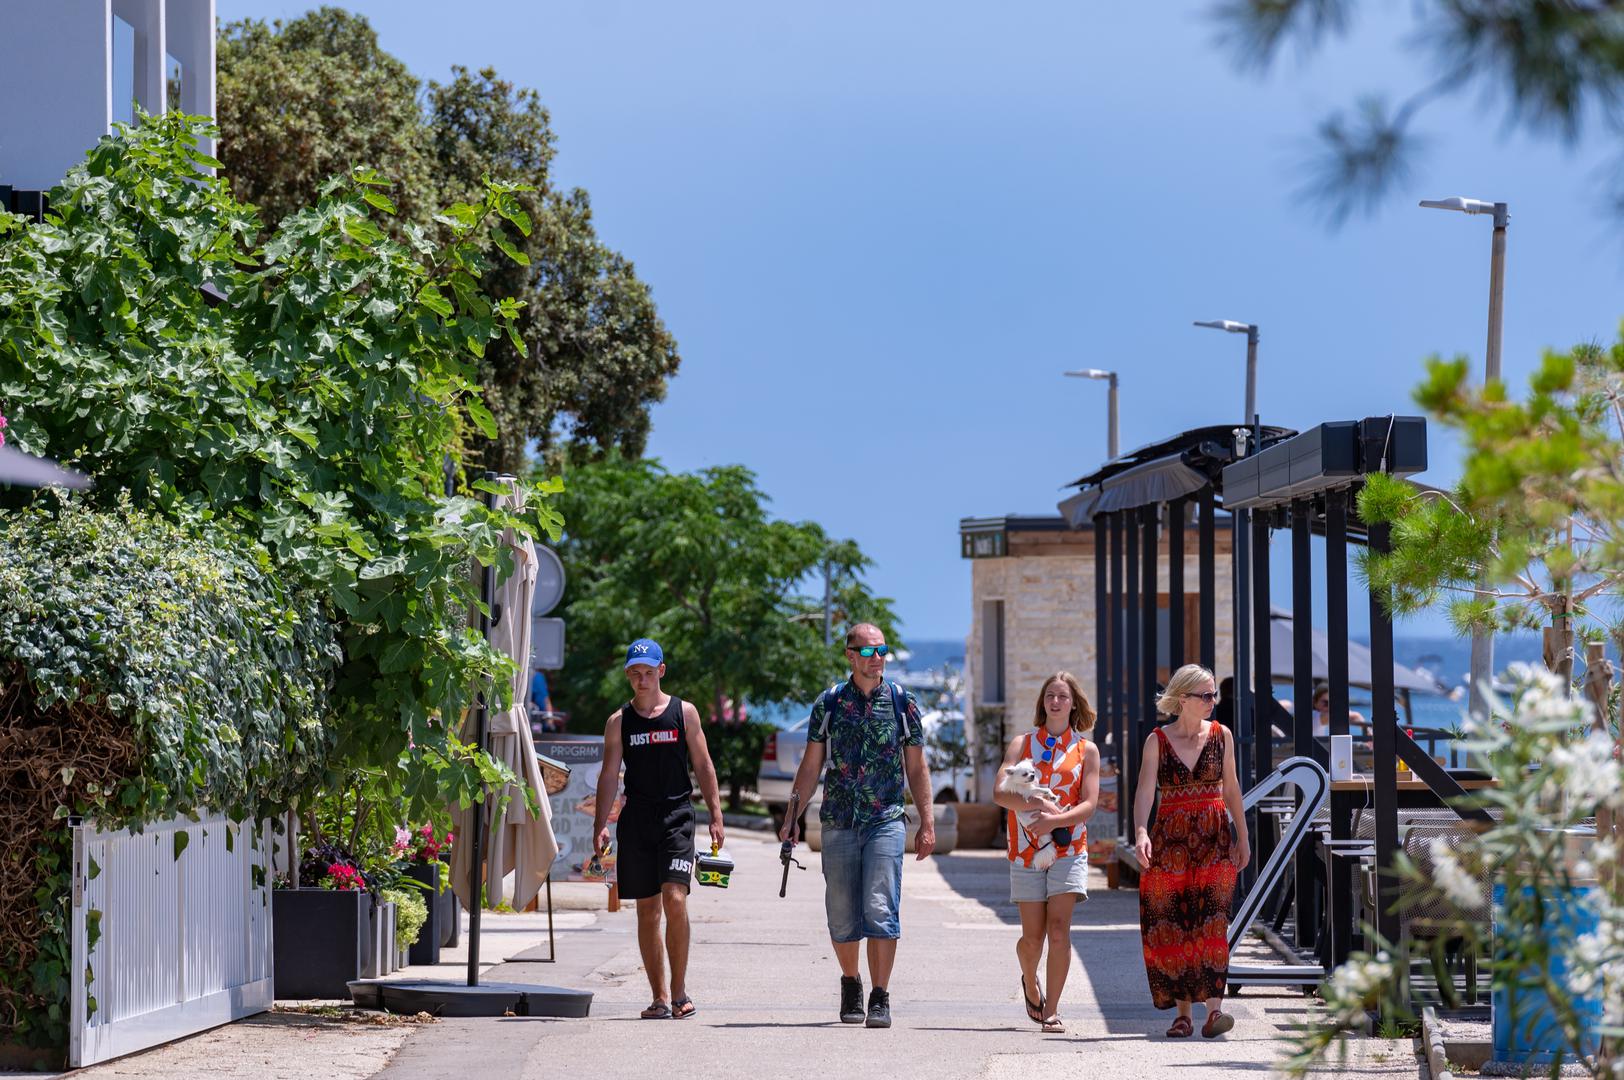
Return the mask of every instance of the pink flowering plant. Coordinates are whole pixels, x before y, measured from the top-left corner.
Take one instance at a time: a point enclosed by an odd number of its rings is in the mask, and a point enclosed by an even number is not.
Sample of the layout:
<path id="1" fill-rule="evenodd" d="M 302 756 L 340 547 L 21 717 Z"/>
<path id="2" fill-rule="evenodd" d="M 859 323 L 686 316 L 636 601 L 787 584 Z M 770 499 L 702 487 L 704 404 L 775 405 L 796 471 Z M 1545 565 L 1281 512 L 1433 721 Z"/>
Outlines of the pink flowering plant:
<path id="1" fill-rule="evenodd" d="M 338 862 L 329 866 L 327 874 L 321 879 L 320 888 L 339 891 L 365 891 L 366 884 L 360 871 L 353 867 Z"/>
<path id="2" fill-rule="evenodd" d="M 426 863 L 433 863 L 450 854 L 455 835 L 448 830 L 442 833 L 437 832 L 432 824 L 425 824 L 409 833 L 410 841 L 406 856 L 411 862 Z"/>

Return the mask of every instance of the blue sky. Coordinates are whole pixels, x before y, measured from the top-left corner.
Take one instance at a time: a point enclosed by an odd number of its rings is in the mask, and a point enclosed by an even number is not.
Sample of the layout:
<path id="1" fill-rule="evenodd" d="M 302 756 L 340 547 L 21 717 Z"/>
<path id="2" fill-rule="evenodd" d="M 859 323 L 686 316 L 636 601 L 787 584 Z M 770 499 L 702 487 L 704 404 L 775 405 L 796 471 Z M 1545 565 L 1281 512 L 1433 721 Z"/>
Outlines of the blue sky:
<path id="1" fill-rule="evenodd" d="M 1330 233 L 1294 197 L 1303 142 L 1323 114 L 1370 90 L 1401 96 L 1427 81 L 1405 5 L 1375 5 L 1354 36 L 1303 64 L 1289 58 L 1265 79 L 1237 72 L 1217 46 L 1207 3 L 1075 4 L 632 2 L 507 3 L 351 2 L 420 78 L 444 78 L 450 65 L 487 66 L 542 93 L 558 137 L 555 179 L 591 192 L 599 234 L 634 260 L 682 347 L 683 367 L 655 414 L 650 451 L 676 470 L 740 461 L 755 470 L 777 513 L 853 537 L 877 560 L 872 585 L 896 600 L 907 636 L 960 638 L 970 625 L 969 568 L 957 555 L 960 517 L 1053 511 L 1063 483 L 1091 470 L 1104 455 L 1105 386 L 1059 376 L 1079 365 L 1121 369 L 1124 449 L 1194 425 L 1236 422 L 1242 409 L 1243 338 L 1191 328 L 1192 319 L 1234 318 L 1261 325 L 1259 408 L 1266 423 L 1292 426 L 1413 409 L 1409 396 L 1428 353 L 1466 353 L 1480 367 L 1486 327 L 1488 220 L 1415 208 L 1416 199 L 1459 194 L 1511 203 L 1503 365 L 1519 387 L 1545 347 L 1614 336 L 1623 310 L 1624 246 L 1595 181 L 1607 158 L 1603 141 L 1576 151 L 1504 132 L 1494 104 L 1471 96 L 1424 111 L 1419 128 L 1433 140 L 1412 187 L 1377 214 Z M 218 0 L 220 18 L 296 16 L 309 4 Z M 1427 480 L 1451 482 L 1459 453 L 1435 432 Z"/>

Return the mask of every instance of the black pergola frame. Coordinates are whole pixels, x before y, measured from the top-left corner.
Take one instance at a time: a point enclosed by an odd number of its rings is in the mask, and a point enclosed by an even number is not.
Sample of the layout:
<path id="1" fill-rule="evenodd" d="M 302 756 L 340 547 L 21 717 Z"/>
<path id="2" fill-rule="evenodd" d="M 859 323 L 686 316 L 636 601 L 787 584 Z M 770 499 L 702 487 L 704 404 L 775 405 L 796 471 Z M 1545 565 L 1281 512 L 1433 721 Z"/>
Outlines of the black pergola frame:
<path id="1" fill-rule="evenodd" d="M 1324 759 L 1303 705 L 1311 702 L 1310 534 L 1318 509 L 1325 538 L 1327 669 L 1331 736 L 1348 736 L 1348 601 L 1347 552 L 1350 518 L 1358 516 L 1354 499 L 1366 475 L 1379 472 L 1408 477 L 1426 468 L 1426 430 L 1424 418 L 1388 416 L 1323 424 L 1224 470 L 1234 507 L 1248 509 L 1264 523 L 1256 552 L 1267 552 L 1270 516 L 1287 514 L 1293 531 L 1292 551 L 1294 659 L 1294 740 L 1297 753 Z M 1382 596 L 1367 587 L 1370 629 L 1373 759 L 1372 776 L 1378 897 L 1375 930 L 1387 943 L 1399 941 L 1398 886 L 1391 869 L 1398 846 L 1397 760 L 1402 759 L 1440 802 L 1464 818 L 1488 821 L 1487 812 L 1458 805 L 1467 794 L 1460 784 L 1400 727 L 1395 705 L 1393 626 Z M 1312 894 L 1312 864 L 1299 858 L 1296 881 L 1298 945 L 1314 946 L 1314 920 L 1302 918 L 1303 899 Z M 1332 918 L 1327 967 L 1341 964 L 1350 953 L 1353 927 L 1350 917 Z M 1331 859 L 1327 895 L 1346 898 L 1352 893 L 1352 868 L 1348 859 Z M 1390 551 L 1390 530 L 1386 524 L 1364 524 L 1368 547 L 1377 554 Z M 1352 820 L 1334 812 L 1331 817 L 1332 842 L 1350 840 Z M 1260 606 L 1268 603 L 1267 554 L 1254 568 Z"/>
<path id="2" fill-rule="evenodd" d="M 1426 468 L 1425 420 L 1418 417 L 1389 416 L 1324 423 L 1301 434 L 1283 429 L 1250 429 L 1261 450 L 1243 459 L 1193 432 L 1118 460 L 1076 484 L 1094 501 L 1083 510 L 1095 534 L 1096 672 L 1102 727 L 1115 750 L 1122 839 L 1130 839 L 1143 742 L 1153 724 L 1158 659 L 1174 671 L 1183 662 L 1184 540 L 1187 507 L 1197 518 L 1201 664 L 1216 669 L 1216 527 L 1219 496 L 1236 532 L 1233 644 L 1238 655 L 1250 646 L 1252 665 L 1238 664 L 1235 725 L 1238 758 L 1249 783 L 1273 772 L 1272 701 L 1270 542 L 1274 528 L 1290 528 L 1293 619 L 1293 710 L 1290 735 L 1295 753 L 1328 764 L 1328 753 L 1312 735 L 1312 536 L 1323 534 L 1331 734 L 1348 735 L 1349 661 L 1347 545 L 1361 533 L 1372 551 L 1389 551 L 1388 528 L 1359 523 L 1353 499 L 1369 472 L 1408 476 Z M 1396 882 L 1390 874 L 1397 845 L 1397 760 L 1402 759 L 1445 806 L 1466 794 L 1457 781 L 1400 728 L 1395 703 L 1392 621 L 1379 595 L 1369 592 L 1373 707 L 1375 843 L 1381 895 L 1376 929 L 1386 941 L 1398 941 Z M 1318 880 L 1312 859 L 1298 858 L 1293 886 L 1297 946 L 1322 949 L 1330 967 L 1346 959 L 1354 930 L 1351 905 L 1331 921 L 1331 942 L 1317 942 Z M 1206 472 L 1206 482 L 1171 495 L 1143 483 L 1137 500 L 1118 489 L 1105 498 L 1111 477 L 1176 459 Z M 1168 656 L 1159 657 L 1156 631 L 1158 532 L 1167 536 L 1169 627 Z M 1352 898 L 1352 870 L 1348 859 L 1332 859 L 1326 894 Z M 1272 839 L 1253 826 L 1257 866 L 1272 852 Z M 1333 840 L 1348 840 L 1352 822 L 1332 814 Z M 1487 818 L 1483 812 L 1457 808 L 1462 817 Z"/>
<path id="3" fill-rule="evenodd" d="M 1096 680 L 1102 753 L 1118 767 L 1119 818 L 1123 834 L 1129 833 L 1144 740 L 1154 725 L 1158 662 L 1166 662 L 1170 672 L 1187 662 L 1184 638 L 1186 581 L 1184 555 L 1187 517 L 1196 518 L 1199 663 L 1212 670 L 1216 661 L 1216 536 L 1219 510 L 1232 514 L 1218 499 L 1224 466 L 1234 459 L 1233 428 L 1213 426 L 1189 431 L 1124 455 L 1075 483 L 1084 493 L 1061 505 L 1074 527 L 1092 526 L 1095 538 Z M 1165 658 L 1158 646 L 1158 568 L 1164 537 L 1167 551 L 1168 642 Z M 1245 429 L 1269 443 L 1296 434 L 1287 428 Z M 1248 644 L 1239 636 L 1232 644 L 1238 654 Z"/>

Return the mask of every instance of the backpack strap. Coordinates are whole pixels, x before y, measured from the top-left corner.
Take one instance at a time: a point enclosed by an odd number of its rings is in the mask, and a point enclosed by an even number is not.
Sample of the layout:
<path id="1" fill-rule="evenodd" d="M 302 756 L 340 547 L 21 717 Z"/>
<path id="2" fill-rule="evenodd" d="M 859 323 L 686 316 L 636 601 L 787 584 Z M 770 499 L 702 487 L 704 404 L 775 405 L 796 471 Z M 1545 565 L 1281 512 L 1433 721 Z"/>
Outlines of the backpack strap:
<path id="1" fill-rule="evenodd" d="M 907 733 L 905 714 L 906 694 L 896 682 L 888 681 L 893 706 L 893 710 L 899 726 L 899 746 L 906 745 Z"/>
<path id="2" fill-rule="evenodd" d="M 890 693 L 894 715 L 898 721 L 899 745 L 906 745 L 907 731 L 905 714 L 906 694 L 897 683 L 887 680 L 886 684 Z M 834 710 L 839 691 L 847 684 L 843 681 L 835 684 L 822 695 L 824 714 L 819 730 L 820 738 L 826 739 L 832 714 Z"/>
<path id="3" fill-rule="evenodd" d="M 837 682 L 824 692 L 821 699 L 824 710 L 824 714 L 819 731 L 820 739 L 827 740 L 828 732 L 832 714 L 836 704 L 839 690 L 844 686 L 844 682 Z"/>

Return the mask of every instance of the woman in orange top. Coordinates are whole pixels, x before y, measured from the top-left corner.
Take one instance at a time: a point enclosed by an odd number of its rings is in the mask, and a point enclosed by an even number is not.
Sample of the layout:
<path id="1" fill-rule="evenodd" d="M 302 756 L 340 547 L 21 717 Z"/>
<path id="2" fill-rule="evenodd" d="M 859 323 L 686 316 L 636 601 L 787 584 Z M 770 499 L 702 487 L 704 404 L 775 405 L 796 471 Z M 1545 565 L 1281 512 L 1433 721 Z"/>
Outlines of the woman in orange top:
<path id="1" fill-rule="evenodd" d="M 1095 714 L 1074 675 L 1060 671 L 1044 681 L 1036 707 L 1033 728 L 1013 738 L 1006 751 L 994 802 L 1010 811 L 1008 820 L 1011 897 L 1020 911 L 1022 934 L 1015 948 L 1021 972 L 1021 990 L 1028 1016 L 1050 1034 L 1066 1031 L 1057 1009 L 1072 959 L 1071 918 L 1077 899 L 1087 899 L 1087 823 L 1098 803 L 1099 751 L 1085 735 L 1095 724 Z M 1011 768 L 1029 760 L 1036 769 L 1037 785 L 1053 794 L 1029 796 L 1004 789 Z M 1049 949 L 1045 982 L 1039 985 L 1036 972 L 1046 939 Z"/>

